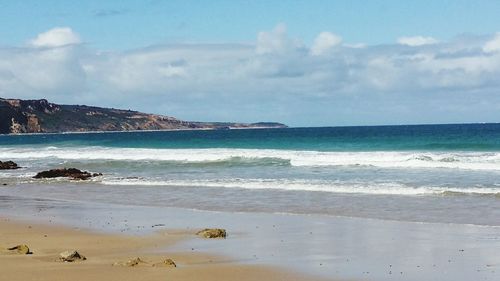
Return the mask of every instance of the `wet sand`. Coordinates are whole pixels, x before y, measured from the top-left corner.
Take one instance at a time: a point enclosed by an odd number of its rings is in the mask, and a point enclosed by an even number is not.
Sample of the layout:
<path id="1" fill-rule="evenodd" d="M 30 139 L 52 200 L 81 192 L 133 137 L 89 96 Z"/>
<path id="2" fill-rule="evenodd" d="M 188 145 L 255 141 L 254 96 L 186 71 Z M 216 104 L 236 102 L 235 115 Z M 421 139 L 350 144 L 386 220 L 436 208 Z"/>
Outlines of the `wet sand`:
<path id="1" fill-rule="evenodd" d="M 23 223 L 4 236 L 4 227 L 0 223 L 0 248 L 22 243 L 30 244 L 36 254 L 31 257 L 7 257 L 11 263 L 14 259 L 39 261 L 30 265 L 13 263 L 14 269 L 8 269 L 12 276 L 22 276 L 24 280 L 33 280 L 35 276 L 45 278 L 46 267 L 54 269 L 46 272 L 59 276 L 59 272 L 73 275 L 72 269 L 82 270 L 95 280 L 114 280 L 99 277 L 100 272 L 117 272 L 115 276 L 123 276 L 122 280 L 164 280 L 165 276 L 177 280 L 314 280 L 320 278 L 327 280 L 401 280 L 410 281 L 433 280 L 448 281 L 499 280 L 500 268 L 500 227 L 443 223 L 424 223 L 317 215 L 303 215 L 260 213 L 215 212 L 166 207 L 98 203 L 13 196 L 0 196 L 0 216 Z M 148 267 L 132 268 L 118 268 L 111 266 L 114 262 L 124 261 L 138 256 L 151 263 L 158 262 L 165 258 L 173 258 L 180 266 L 174 270 Z M 78 265 L 55 263 L 52 259 L 67 248 L 79 250 L 90 259 Z M 219 227 L 228 230 L 228 239 L 202 239 L 193 234 L 204 227 Z M 43 242 L 48 238 L 41 235 L 50 230 L 61 237 L 38 249 L 37 241 Z M 84 243 L 76 242 L 63 245 L 59 242 L 74 235 L 82 235 Z M 58 226 L 56 231 L 39 226 L 28 228 L 26 222 L 34 222 Z M 111 252 L 102 246 L 106 241 L 110 241 L 116 251 Z M 59 280 L 50 278 L 38 280 Z M 5 241 L 8 236 L 13 239 Z M 38 239 L 33 242 L 30 237 Z"/>
<path id="2" fill-rule="evenodd" d="M 219 280 L 320 280 L 311 277 L 266 266 L 244 265 L 234 262 L 226 257 L 188 252 L 169 252 L 164 249 L 192 236 L 193 232 L 179 231 L 162 231 L 147 235 L 133 236 L 98 233 L 74 227 L 52 226 L 16 221 L 6 218 L 0 218 L 0 251 L 1 279 L 10 281 L 25 280 L 55 281 L 60 280 L 106 280 L 110 281 L 143 280 Z M 86 256 L 87 260 L 74 262 L 62 262 L 58 260 L 59 253 L 74 249 Z M 27 244 L 33 253 L 28 255 L 13 254 L 4 249 L 19 244 Z M 152 264 L 162 262 L 165 258 L 171 258 L 178 266 L 174 268 L 154 266 Z M 114 264 L 125 262 L 138 256 L 145 262 L 133 267 Z"/>

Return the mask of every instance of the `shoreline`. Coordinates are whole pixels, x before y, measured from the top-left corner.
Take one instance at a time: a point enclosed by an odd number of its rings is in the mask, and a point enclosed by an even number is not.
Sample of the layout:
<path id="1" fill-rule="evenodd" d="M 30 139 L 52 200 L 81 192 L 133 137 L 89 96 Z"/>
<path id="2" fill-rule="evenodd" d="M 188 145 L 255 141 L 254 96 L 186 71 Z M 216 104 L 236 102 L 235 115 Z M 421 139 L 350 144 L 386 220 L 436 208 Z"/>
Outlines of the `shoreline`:
<path id="1" fill-rule="evenodd" d="M 28 133 L 16 133 L 0 134 L 0 136 L 13 136 L 36 135 L 51 135 L 64 134 L 62 135 L 69 134 L 88 134 L 111 133 L 117 133 L 136 132 L 134 133 L 141 132 L 165 132 L 188 131 L 213 131 L 236 130 L 249 130 L 272 129 L 281 129 L 296 128 L 294 127 L 275 127 L 269 126 L 247 127 L 234 127 L 228 126 L 228 129 L 212 128 L 190 128 L 168 129 L 146 130 L 124 130 L 118 131 L 114 130 L 106 131 L 77 131 L 55 132 L 50 132 Z"/>
<path id="2" fill-rule="evenodd" d="M 311 128 L 315 129 L 328 128 L 337 128 L 341 129 L 350 128 L 356 128 L 371 127 L 375 128 L 380 127 L 411 127 L 434 126 L 466 125 L 498 125 L 500 122 L 473 122 L 471 123 L 433 123 L 411 124 L 390 124 L 360 125 L 343 125 L 321 126 L 290 126 L 283 124 L 287 127 L 258 126 L 260 127 L 229 127 L 230 130 L 255 129 L 304 129 Z M 64 134 L 75 134 L 98 133 L 112 133 L 135 132 L 153 132 L 198 131 L 203 131 L 222 130 L 217 128 L 182 128 L 178 129 L 169 129 L 147 130 L 143 130 L 101 131 L 84 131 L 52 132 L 30 133 L 18 133 L 0 134 L 0 136 L 7 136 L 14 135 L 12 136 L 25 135 L 41 135 Z M 202 121 L 185 121 L 194 123 L 198 122 L 205 123 Z"/>
<path id="3" fill-rule="evenodd" d="M 216 211 L 236 213 L 251 213 L 325 216 L 330 217 L 361 218 L 401 222 L 417 222 L 443 224 L 487 226 L 500 226 L 498 218 L 500 202 L 497 195 L 472 195 L 468 194 L 434 195 L 395 195 L 323 192 L 319 191 L 310 192 L 302 190 L 260 189 L 208 187 L 199 188 L 188 186 L 142 185 L 136 182 L 124 185 L 107 184 L 99 182 L 47 181 L 24 183 L 1 181 L 9 185 L 0 187 L 0 197 L 9 198 L 22 198 L 27 201 L 35 199 L 71 202 L 76 204 L 85 203 L 129 205 L 133 207 L 149 206 L 154 207 L 168 206 L 174 208 L 203 211 Z M 298 200 L 306 195 L 308 199 L 297 205 L 286 205 L 289 201 Z M 453 211 L 454 215 L 441 211 L 444 207 Z M 277 201 L 273 202 L 272 198 L 280 198 L 284 202 Z M 380 202 L 392 202 L 388 205 L 381 205 Z M 164 199 L 153 199 L 152 195 Z M 262 198 L 255 202 L 254 198 Z M 124 194 L 116 197 L 115 194 Z"/>
<path id="4" fill-rule="evenodd" d="M 314 212 L 288 212 L 282 211 L 250 210 L 232 210 L 222 209 L 200 208 L 196 208 L 184 206 L 167 206 L 163 209 L 183 210 L 187 212 L 212 213 L 228 213 L 236 215 L 276 216 L 305 217 L 315 217 L 327 219 L 365 220 L 366 221 L 411 224 L 429 225 L 427 226 L 437 225 L 462 226 L 468 227 L 487 228 L 500 229 L 500 222 L 490 221 L 482 223 L 474 222 L 469 222 L 429 220 L 422 221 L 420 220 L 413 220 L 401 218 L 394 218 L 378 216 L 349 215 L 345 214 L 338 214 Z M 68 204 L 86 204 L 87 202 L 76 199 L 62 198 L 39 197 L 23 196 L 13 196 L 10 194 L 2 194 L 0 191 L 0 203 L 7 198 L 17 198 L 23 200 L 32 200 L 55 201 L 65 202 Z M 141 208 L 145 207 L 158 208 L 161 206 L 155 205 L 146 206 L 139 204 L 130 204 L 130 202 L 121 204 L 116 202 L 108 202 L 94 201 L 93 205 L 128 206 L 134 208 Z M 417 199 L 421 199 L 420 195 L 411 195 Z M 77 183 L 71 186 L 79 189 L 76 185 L 82 183 Z M 65 186 L 68 183 L 58 183 Z M 407 197 L 407 195 L 398 195 L 402 197 Z M 0 208 L 1 211 L 1 203 Z"/>
<path id="5" fill-rule="evenodd" d="M 107 280 L 111 281 L 136 280 L 233 280 L 236 275 L 239 280 L 288 280 L 322 280 L 314 277 L 291 272 L 268 266 L 252 265 L 243 265 L 227 257 L 193 252 L 165 251 L 164 247 L 170 247 L 183 240 L 189 240 L 193 233 L 182 231 L 173 231 L 165 230 L 142 236 L 134 236 L 119 234 L 105 234 L 79 228 L 56 225 L 49 225 L 0 217 L 0 264 L 2 264 L 2 277 L 12 281 L 23 280 L 44 280 L 50 281 L 59 280 Z M 78 262 L 68 263 L 58 261 L 58 253 L 69 249 L 74 249 L 86 256 L 87 260 Z M 19 244 L 27 244 L 33 253 L 29 255 L 22 255 L 7 253 L 4 248 Z M 152 266 L 161 262 L 166 258 L 171 258 L 177 264 L 176 268 L 157 266 Z M 135 257 L 139 257 L 144 262 L 132 267 L 122 264 Z"/>

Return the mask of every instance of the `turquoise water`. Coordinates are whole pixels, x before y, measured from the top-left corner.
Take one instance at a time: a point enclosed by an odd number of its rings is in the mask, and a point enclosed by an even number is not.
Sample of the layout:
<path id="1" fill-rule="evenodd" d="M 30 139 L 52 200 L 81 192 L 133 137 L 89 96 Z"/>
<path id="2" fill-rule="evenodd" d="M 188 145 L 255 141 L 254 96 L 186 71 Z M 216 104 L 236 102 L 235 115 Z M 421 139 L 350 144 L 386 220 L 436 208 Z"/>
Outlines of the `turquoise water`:
<path id="1" fill-rule="evenodd" d="M 0 160 L 14 160 L 24 168 L 19 170 L 0 172 L 0 181 L 9 185 L 0 189 L 0 195 L 12 195 L 17 192 L 30 190 L 31 196 L 144 205 L 155 205 L 214 210 L 307 213 L 372 217 L 418 221 L 436 221 L 500 225 L 500 210 L 500 124 L 464 124 L 459 125 L 382 126 L 366 127 L 304 128 L 243 130 L 181 131 L 21 135 L 0 136 Z M 31 178 L 36 172 L 57 167 L 73 167 L 105 174 L 88 182 L 76 184 L 64 179 L 39 181 Z"/>
<path id="2" fill-rule="evenodd" d="M 500 124 L 461 124 L 457 125 L 429 125 L 395 126 L 339 127 L 242 130 L 173 131 L 136 132 L 118 133 L 55 134 L 35 135 L 0 136 L 0 145 L 37 145 L 56 144 L 70 146 L 93 146 L 147 148 L 233 148 L 266 149 L 312 150 L 321 151 L 361 151 L 394 150 L 398 151 L 407 150 L 446 150 L 500 151 Z"/>

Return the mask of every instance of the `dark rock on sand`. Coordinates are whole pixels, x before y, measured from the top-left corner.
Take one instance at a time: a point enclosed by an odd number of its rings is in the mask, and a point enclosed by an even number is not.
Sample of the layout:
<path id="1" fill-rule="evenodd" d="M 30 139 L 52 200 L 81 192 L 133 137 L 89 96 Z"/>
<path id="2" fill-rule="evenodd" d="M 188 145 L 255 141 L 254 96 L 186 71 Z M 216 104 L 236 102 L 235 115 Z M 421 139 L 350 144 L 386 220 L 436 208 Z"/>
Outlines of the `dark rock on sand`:
<path id="1" fill-rule="evenodd" d="M 210 229 L 207 228 L 196 233 L 198 235 L 205 238 L 226 238 L 227 234 L 225 229 L 212 228 Z"/>
<path id="2" fill-rule="evenodd" d="M 0 170 L 13 169 L 17 169 L 22 168 L 18 166 L 18 164 L 12 161 L 6 161 L 4 162 L 0 161 Z"/>
<path id="3" fill-rule="evenodd" d="M 38 173 L 33 177 L 37 179 L 43 178 L 47 178 L 66 177 L 73 179 L 82 180 L 86 180 L 92 177 L 94 177 L 102 175 L 101 173 L 91 173 L 86 171 L 82 171 L 78 169 L 74 168 L 63 168 L 61 169 L 52 169 L 47 171 L 43 171 Z"/>
<path id="4" fill-rule="evenodd" d="M 32 253 L 27 245 L 23 244 L 19 244 L 21 245 L 18 245 L 7 249 L 12 252 L 10 253 L 15 253 L 24 255 L 28 254 L 32 254 Z"/>
<path id="5" fill-rule="evenodd" d="M 75 250 L 70 250 L 60 253 L 59 258 L 59 260 L 60 260 L 64 262 L 69 262 L 82 261 L 86 260 L 86 257 L 82 255 L 78 252 Z"/>

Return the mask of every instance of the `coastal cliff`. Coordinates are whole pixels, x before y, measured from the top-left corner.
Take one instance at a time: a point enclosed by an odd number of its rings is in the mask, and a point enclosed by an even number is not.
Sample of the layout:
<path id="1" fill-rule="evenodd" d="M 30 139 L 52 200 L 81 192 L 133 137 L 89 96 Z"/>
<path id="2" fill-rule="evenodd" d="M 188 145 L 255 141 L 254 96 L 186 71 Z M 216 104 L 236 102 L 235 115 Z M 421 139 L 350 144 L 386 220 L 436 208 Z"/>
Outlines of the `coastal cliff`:
<path id="1" fill-rule="evenodd" d="M 0 97 L 0 134 L 43 133 L 77 132 L 98 131 L 119 131 L 142 130 L 164 130 L 187 129 L 220 129 L 243 128 L 286 128 L 284 124 L 271 122 L 251 123 L 200 122 L 183 121 L 172 117 L 154 114 L 149 114 L 136 111 L 80 105 L 60 105 L 51 103 L 44 99 L 36 100 L 4 99 Z"/>

